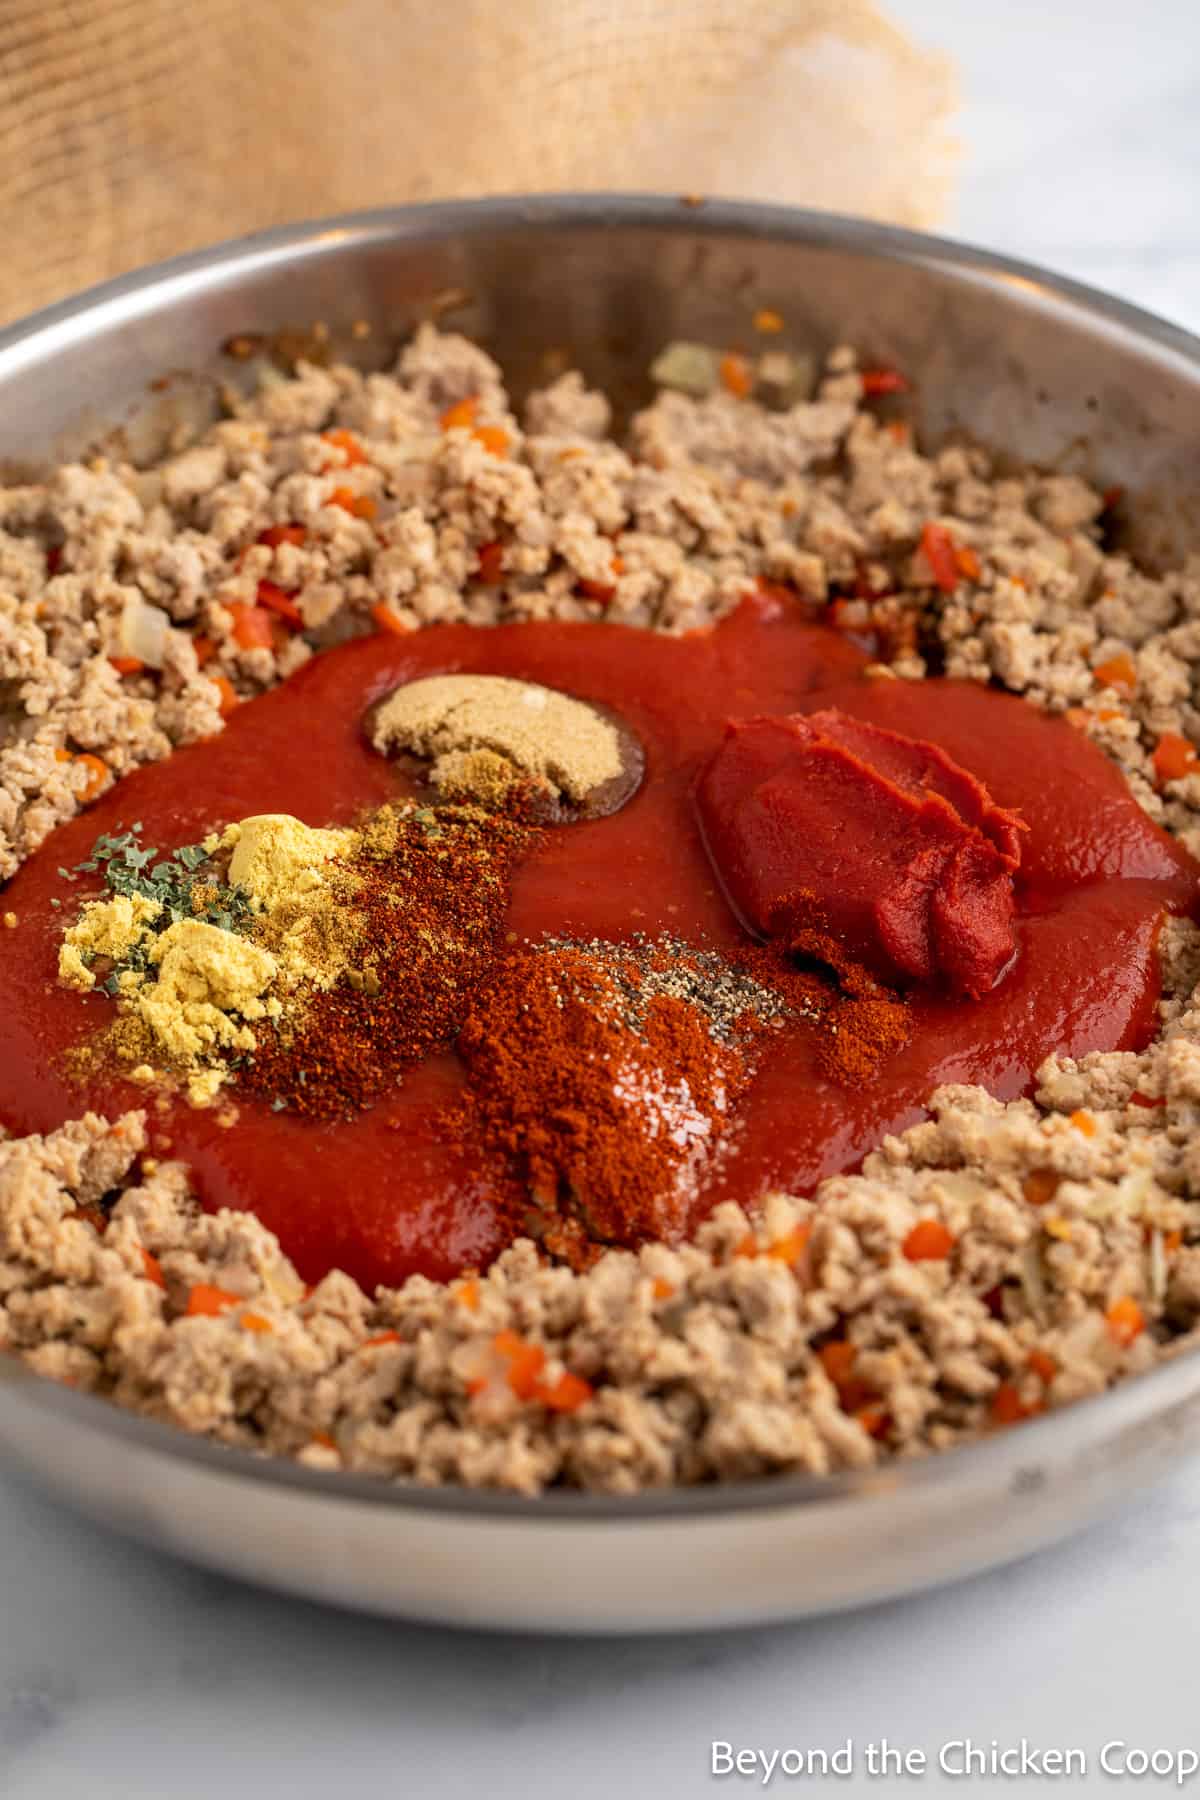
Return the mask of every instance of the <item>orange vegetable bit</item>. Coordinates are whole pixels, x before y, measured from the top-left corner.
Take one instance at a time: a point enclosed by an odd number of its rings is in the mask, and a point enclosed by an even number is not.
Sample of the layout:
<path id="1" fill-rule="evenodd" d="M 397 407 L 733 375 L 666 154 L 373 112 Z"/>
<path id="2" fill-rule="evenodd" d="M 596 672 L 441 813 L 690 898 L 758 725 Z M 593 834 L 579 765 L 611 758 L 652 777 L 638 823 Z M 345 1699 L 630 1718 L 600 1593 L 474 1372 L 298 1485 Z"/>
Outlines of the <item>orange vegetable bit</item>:
<path id="1" fill-rule="evenodd" d="M 239 704 L 239 698 L 231 682 L 227 676 L 222 674 L 211 678 L 219 693 L 220 699 L 219 706 L 220 716 L 224 719 L 228 718 Z"/>
<path id="2" fill-rule="evenodd" d="M 269 526 L 259 533 L 256 539 L 256 543 L 272 548 L 276 548 L 283 544 L 290 544 L 299 548 L 306 542 L 307 534 L 305 526 L 297 524 Z"/>
<path id="3" fill-rule="evenodd" d="M 574 1412 L 592 1397 L 594 1390 L 589 1382 L 569 1371 L 564 1371 L 553 1384 L 539 1383 L 535 1396 L 550 1410 L 563 1413 Z"/>
<path id="4" fill-rule="evenodd" d="M 158 1259 L 143 1246 L 139 1246 L 145 1276 L 153 1284 L 160 1288 L 165 1290 L 166 1284 L 164 1275 Z"/>
<path id="5" fill-rule="evenodd" d="M 935 1219 L 920 1219 L 907 1234 L 902 1247 L 904 1256 L 912 1262 L 945 1260 L 954 1248 L 955 1239 L 944 1223 Z"/>
<path id="6" fill-rule="evenodd" d="M 835 1387 L 842 1388 L 851 1380 L 857 1358 L 857 1348 L 847 1340 L 832 1340 L 818 1349 L 817 1356 L 826 1374 Z"/>
<path id="7" fill-rule="evenodd" d="M 251 1311 L 245 1311 L 240 1316 L 238 1322 L 242 1329 L 257 1334 L 271 1334 L 275 1329 L 273 1323 L 262 1315 Z"/>
<path id="8" fill-rule="evenodd" d="M 371 496 L 359 494 L 354 490 L 345 486 L 339 486 L 333 490 L 326 503 L 345 511 L 355 517 L 368 522 L 374 519 L 377 513 L 377 503 Z"/>
<path id="9" fill-rule="evenodd" d="M 1053 1170 L 1043 1169 L 1031 1172 L 1022 1182 L 1022 1191 L 1026 1202 L 1037 1207 L 1048 1204 L 1055 1196 L 1063 1178 Z"/>
<path id="10" fill-rule="evenodd" d="M 756 1258 L 759 1252 L 759 1246 L 755 1234 L 751 1232 L 746 1234 L 733 1248 L 731 1254 L 735 1258 Z"/>
<path id="11" fill-rule="evenodd" d="M 371 615 L 378 630 L 389 632 L 398 636 L 405 636 L 409 634 L 410 628 L 398 614 L 387 603 L 380 602 L 371 607 Z"/>
<path id="12" fill-rule="evenodd" d="M 1130 1346 L 1146 1327 L 1146 1321 L 1141 1306 L 1133 1297 L 1126 1296 L 1118 1299 L 1111 1304 L 1104 1315 L 1110 1334 L 1117 1344 L 1124 1348 Z"/>
<path id="13" fill-rule="evenodd" d="M 807 1248 L 811 1232 L 811 1225 L 804 1221 L 783 1237 L 774 1241 L 768 1248 L 765 1255 L 793 1267 L 800 1259 Z"/>
<path id="14" fill-rule="evenodd" d="M 80 796 L 81 802 L 86 805 L 96 798 L 107 787 L 111 773 L 106 763 L 99 757 L 90 753 L 81 753 L 72 758 L 73 763 L 87 772 L 87 780 Z"/>
<path id="15" fill-rule="evenodd" d="M 198 664 L 202 669 L 217 654 L 217 646 L 214 639 L 206 635 L 198 634 L 192 640 Z"/>
<path id="16" fill-rule="evenodd" d="M 335 1440 L 331 1434 L 322 1430 L 316 1430 L 312 1432 L 310 1441 L 313 1444 L 332 1451 L 337 1451 L 337 1446 Z"/>
<path id="17" fill-rule="evenodd" d="M 231 1307 L 240 1303 L 242 1297 L 207 1283 L 197 1283 L 190 1289 L 186 1307 L 186 1317 L 218 1317 Z"/>
<path id="18" fill-rule="evenodd" d="M 948 529 L 933 521 L 927 521 L 922 530 L 919 547 L 930 570 L 934 583 L 941 592 L 948 594 L 955 593 L 960 579 L 960 569 L 955 541 Z"/>
<path id="19" fill-rule="evenodd" d="M 295 629 L 301 629 L 304 623 L 303 616 L 292 595 L 272 582 L 261 579 L 258 584 L 256 597 L 258 607 L 274 612 Z"/>
<path id="20" fill-rule="evenodd" d="M 107 1216 L 100 1207 L 91 1205 L 79 1205 L 71 1212 L 65 1215 L 64 1218 L 78 1220 L 91 1226 L 101 1237 L 107 1229 L 108 1220 Z"/>
<path id="21" fill-rule="evenodd" d="M 1160 737 L 1152 757 L 1156 786 L 1161 789 L 1169 782 L 1181 779 L 1195 771 L 1200 763 L 1196 747 L 1185 737 L 1175 732 L 1166 732 Z"/>
<path id="22" fill-rule="evenodd" d="M 527 1343 L 514 1332 L 506 1329 L 496 1334 L 492 1344 L 495 1350 L 507 1363 L 506 1378 L 511 1391 L 523 1401 L 536 1397 L 541 1372 L 545 1363 L 545 1351 L 539 1346 Z"/>
<path id="23" fill-rule="evenodd" d="M 677 1291 L 675 1285 L 663 1277 L 657 1277 L 653 1279 L 652 1293 L 655 1300 L 663 1301 L 672 1298 Z"/>
<path id="24" fill-rule="evenodd" d="M 1098 1128 L 1095 1119 L 1091 1113 L 1085 1110 L 1075 1110 L 1069 1117 L 1069 1123 L 1083 1135 L 1090 1138 L 1095 1136 Z"/>
<path id="25" fill-rule="evenodd" d="M 769 308 L 761 308 L 755 312 L 753 319 L 754 329 L 764 335 L 777 335 L 783 332 L 785 325 L 784 318 L 776 311 Z"/>
<path id="26" fill-rule="evenodd" d="M 616 595 L 616 585 L 581 577 L 577 583 L 578 592 L 582 595 L 602 604 L 609 604 Z M 613 555 L 610 564 L 613 574 L 618 577 L 624 573 L 624 561 L 619 555 Z"/>
<path id="27" fill-rule="evenodd" d="M 1040 1406 L 1027 1404 L 1022 1400 L 1017 1384 L 1003 1380 L 993 1394 L 989 1410 L 992 1423 L 1000 1427 L 1012 1425 L 1033 1416 L 1041 1410 Z"/>
<path id="28" fill-rule="evenodd" d="M 719 363 L 719 379 L 726 391 L 739 398 L 746 398 L 753 390 L 754 380 L 751 368 L 746 358 L 735 352 L 729 352 L 722 356 Z"/>
<path id="29" fill-rule="evenodd" d="M 467 1310 L 471 1312 L 478 1312 L 480 1306 L 481 1294 L 479 1281 L 473 1277 L 468 1277 L 461 1281 L 454 1291 L 455 1297 L 460 1304 Z"/>
<path id="30" fill-rule="evenodd" d="M 141 659 L 130 656 L 114 656 L 109 657 L 109 662 L 116 672 L 122 676 L 139 674 L 146 666 Z"/>
<path id="31" fill-rule="evenodd" d="M 345 467 L 354 467 L 367 463 L 368 457 L 360 442 L 348 429 L 338 428 L 321 433 L 322 441 L 343 452 Z"/>
<path id="32" fill-rule="evenodd" d="M 856 1423 L 872 1438 L 879 1438 L 886 1434 L 890 1424 L 890 1419 L 886 1408 L 881 1402 L 870 1402 L 854 1411 L 852 1415 Z"/>
<path id="33" fill-rule="evenodd" d="M 956 548 L 955 556 L 958 569 L 965 578 L 973 582 L 979 582 L 982 571 L 978 556 L 969 545 Z"/>
<path id="34" fill-rule="evenodd" d="M 510 433 L 502 427 L 492 424 L 485 424 L 473 428 L 472 435 L 489 453 L 499 457 L 505 456 L 511 445 Z"/>
<path id="35" fill-rule="evenodd" d="M 1027 1360 L 1028 1367 L 1047 1386 L 1053 1381 L 1058 1371 L 1058 1365 L 1056 1359 L 1046 1351 L 1036 1348 L 1029 1353 Z"/>
<path id="36" fill-rule="evenodd" d="M 361 1350 L 403 1342 L 400 1332 L 393 1329 L 388 1329 L 365 1340 L 360 1346 Z"/>
<path id="37" fill-rule="evenodd" d="M 1163 1240 L 1163 1248 L 1167 1254 L 1173 1254 L 1183 1246 L 1183 1234 L 1181 1229 L 1175 1229 L 1165 1234 Z"/>
<path id="38" fill-rule="evenodd" d="M 1128 1104 L 1142 1109 L 1153 1110 L 1161 1108 L 1166 1105 L 1165 1097 L 1157 1097 L 1144 1094 L 1135 1090 L 1130 1096 Z"/>
<path id="39" fill-rule="evenodd" d="M 477 553 L 478 559 L 478 577 L 486 586 L 502 586 L 506 576 L 503 565 L 505 546 L 501 540 L 494 540 L 481 545 Z"/>
<path id="40" fill-rule="evenodd" d="M 1094 666 L 1092 673 L 1097 684 L 1102 687 L 1110 687 L 1126 695 L 1130 695 L 1136 690 L 1138 679 L 1136 666 L 1131 655 L 1126 652 L 1122 652 Z"/>
<path id="41" fill-rule="evenodd" d="M 440 427 L 444 433 L 454 429 L 469 429 L 474 425 L 479 405 L 479 397 L 472 395 L 461 400 L 448 407 L 440 416 Z"/>
<path id="42" fill-rule="evenodd" d="M 231 602 L 226 605 L 232 621 L 232 633 L 236 645 L 242 649 L 272 648 L 274 643 L 271 614 L 264 608 L 242 602 Z"/>
<path id="43" fill-rule="evenodd" d="M 907 378 L 897 370 L 885 367 L 861 370 L 860 377 L 864 397 L 873 397 L 910 391 L 911 385 Z"/>

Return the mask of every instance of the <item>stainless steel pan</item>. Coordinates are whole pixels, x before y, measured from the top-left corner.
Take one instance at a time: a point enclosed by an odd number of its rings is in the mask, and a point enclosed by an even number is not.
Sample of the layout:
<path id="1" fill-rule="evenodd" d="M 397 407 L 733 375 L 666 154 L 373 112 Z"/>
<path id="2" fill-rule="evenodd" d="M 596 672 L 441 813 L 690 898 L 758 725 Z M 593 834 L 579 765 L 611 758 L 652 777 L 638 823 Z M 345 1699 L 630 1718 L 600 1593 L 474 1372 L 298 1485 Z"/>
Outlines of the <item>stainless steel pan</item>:
<path id="1" fill-rule="evenodd" d="M 484 339 L 523 386 L 536 377 L 546 349 L 563 351 L 601 385 L 634 403 L 652 355 L 671 337 L 749 343 L 755 307 L 780 311 L 793 338 L 818 350 L 846 340 L 917 375 L 920 422 L 927 434 L 963 431 L 1023 460 L 1087 470 L 1136 496 L 1136 545 L 1154 563 L 1200 543 L 1200 344 L 1186 334 L 1112 299 L 1004 259 L 911 233 L 779 208 L 625 197 L 511 199 L 387 211 L 275 231 L 129 277 L 49 310 L 0 336 L 0 458 L 17 467 L 81 447 L 120 425 L 126 450 L 143 456 L 203 411 L 206 392 L 238 370 L 218 348 L 230 337 L 322 323 L 332 345 L 378 361 L 397 334 L 458 290 L 452 324 Z M 722 1625 L 834 1609 L 907 1592 L 1023 1555 L 1100 1515 L 1170 1468 L 1200 1437 L 1200 1358 L 1184 1357 L 1111 1393 L 938 1458 L 830 1480 L 785 1479 L 619 1500 L 564 1494 L 536 1500 L 470 1492 L 413 1490 L 297 1469 L 203 1443 L 43 1381 L 0 1357 L 0 1446 L 11 1463 L 86 1510 L 144 1541 L 278 1588 L 398 1616 L 502 1627 L 597 1632 Z M 189 375 L 152 392 L 150 383 L 172 369 Z"/>

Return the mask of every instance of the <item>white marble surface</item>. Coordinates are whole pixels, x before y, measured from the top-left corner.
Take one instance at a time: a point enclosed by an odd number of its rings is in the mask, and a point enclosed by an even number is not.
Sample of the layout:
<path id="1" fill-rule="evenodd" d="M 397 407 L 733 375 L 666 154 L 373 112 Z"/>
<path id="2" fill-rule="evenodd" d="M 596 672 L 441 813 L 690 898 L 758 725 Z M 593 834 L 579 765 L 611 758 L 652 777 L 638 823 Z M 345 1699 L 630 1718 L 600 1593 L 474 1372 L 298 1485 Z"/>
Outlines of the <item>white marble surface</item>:
<path id="1" fill-rule="evenodd" d="M 1031 1779 L 868 1781 L 860 1767 L 866 1742 L 880 1739 L 933 1752 L 950 1738 L 1084 1748 L 1090 1761 L 1110 1737 L 1154 1749 L 1199 1744 L 1195 1672 L 1200 1659 L 1200 1467 L 1189 1466 L 1133 1513 L 1017 1568 L 920 1600 L 839 1620 L 710 1638 L 580 1644 L 491 1639 L 357 1620 L 257 1594 L 137 1550 L 74 1519 L 0 1475 L 0 1793 L 8 1800 L 213 1800 L 213 1796 L 434 1795 L 492 1800 L 752 1792 L 752 1782 L 710 1780 L 710 1739 L 766 1748 L 857 1744 L 860 1770 L 851 1780 L 803 1783 L 776 1778 L 770 1791 L 1009 1790 L 1043 1785 Z M 961 236 L 1043 260 L 1200 329 L 1200 13 L 1195 0 L 1011 0 L 986 10 L 977 0 L 896 0 L 892 10 L 918 35 L 951 48 L 964 65 L 966 171 L 956 228 Z M 1094 1771 L 1072 1791 L 1105 1792 L 1113 1784 Z M 1160 1792 L 1167 1781 L 1120 1785 Z"/>

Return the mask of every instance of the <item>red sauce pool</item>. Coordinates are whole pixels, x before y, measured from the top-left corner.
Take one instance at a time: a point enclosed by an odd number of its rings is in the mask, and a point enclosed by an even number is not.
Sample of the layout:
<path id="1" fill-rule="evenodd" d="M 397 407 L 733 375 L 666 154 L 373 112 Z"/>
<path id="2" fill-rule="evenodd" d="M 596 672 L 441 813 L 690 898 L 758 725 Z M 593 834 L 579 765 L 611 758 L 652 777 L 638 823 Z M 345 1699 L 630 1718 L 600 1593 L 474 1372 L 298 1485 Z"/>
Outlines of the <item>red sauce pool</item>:
<path id="1" fill-rule="evenodd" d="M 509 926 L 521 938 L 553 933 L 614 938 L 662 931 L 722 951 L 746 941 L 719 890 L 695 829 L 691 785 L 730 717 L 830 708 L 936 743 L 983 782 L 998 805 L 1019 810 L 1029 825 L 1017 885 L 1019 961 L 997 988 L 977 1003 L 917 991 L 912 1000 L 913 1038 L 865 1091 L 847 1091 L 817 1076 L 810 1026 L 781 1031 L 739 1112 L 735 1147 L 696 1196 L 692 1224 L 727 1197 L 750 1203 L 771 1187 L 805 1192 L 824 1176 L 853 1168 L 883 1136 L 920 1120 L 929 1091 L 942 1082 L 980 1082 L 1001 1099 L 1022 1094 L 1045 1056 L 1141 1047 L 1152 1034 L 1160 985 L 1154 945 L 1164 914 L 1196 908 L 1200 868 L 1138 808 L 1118 770 L 1081 735 L 1016 698 L 968 684 L 863 679 L 864 655 L 836 634 L 768 601 L 753 599 L 713 630 L 677 640 L 609 625 L 532 622 L 485 630 L 456 626 L 361 640 L 314 659 L 284 686 L 236 712 L 221 736 L 136 772 L 56 834 L 14 877 L 3 902 L 21 924 L 0 938 L 0 1121 L 15 1132 L 48 1131 L 89 1106 L 108 1115 L 147 1104 L 145 1092 L 106 1071 L 83 1086 L 63 1073 L 63 1053 L 112 1018 L 110 1001 L 62 989 L 55 980 L 59 935 L 85 889 L 57 875 L 84 860 L 97 836 L 141 819 L 145 842 L 169 848 L 252 812 L 290 812 L 315 825 L 347 822 L 400 791 L 396 770 L 367 746 L 360 724 L 366 706 L 392 685 L 430 673 L 471 670 L 534 680 L 604 704 L 625 718 L 646 747 L 647 777 L 636 798 L 612 818 L 557 828 L 515 876 Z M 457 1059 L 448 1052 L 415 1071 L 389 1101 L 347 1123 L 313 1123 L 244 1099 L 233 1128 L 179 1102 L 150 1115 L 154 1151 L 188 1161 L 205 1206 L 249 1209 L 270 1227 L 309 1281 L 337 1265 L 368 1285 L 421 1272 L 438 1279 L 490 1262 L 508 1239 L 486 1169 L 431 1129 L 431 1116 L 463 1083 Z"/>

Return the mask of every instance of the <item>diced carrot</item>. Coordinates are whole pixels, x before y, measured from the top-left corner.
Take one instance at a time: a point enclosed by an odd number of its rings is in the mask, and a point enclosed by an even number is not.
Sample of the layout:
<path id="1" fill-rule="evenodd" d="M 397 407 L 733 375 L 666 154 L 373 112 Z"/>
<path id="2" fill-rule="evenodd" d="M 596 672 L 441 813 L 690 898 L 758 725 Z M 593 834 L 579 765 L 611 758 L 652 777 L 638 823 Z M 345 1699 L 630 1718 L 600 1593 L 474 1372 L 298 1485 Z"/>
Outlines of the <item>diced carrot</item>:
<path id="1" fill-rule="evenodd" d="M 996 1390 L 991 1400 L 990 1415 L 993 1423 L 999 1426 L 1009 1426 L 1032 1416 L 1039 1408 L 1025 1404 L 1015 1383 L 1003 1380 Z"/>
<path id="2" fill-rule="evenodd" d="M 369 522 L 375 518 L 377 511 L 377 502 L 370 496 L 360 494 L 348 487 L 338 486 L 329 496 L 327 504 L 337 507 L 355 517 Z"/>
<path id="3" fill-rule="evenodd" d="M 88 778 L 80 797 L 83 804 L 89 804 L 106 787 L 111 772 L 105 762 L 99 757 L 90 753 L 81 753 L 72 759 L 76 766 L 82 766 L 87 772 Z"/>
<path id="4" fill-rule="evenodd" d="M 1173 1254 L 1181 1248 L 1183 1243 L 1183 1232 L 1177 1228 L 1165 1234 L 1163 1240 L 1163 1246 L 1166 1254 Z"/>
<path id="5" fill-rule="evenodd" d="M 754 383 L 752 371 L 745 357 L 735 352 L 729 352 L 721 357 L 719 365 L 719 376 L 722 386 L 730 393 L 739 398 L 747 397 L 751 393 Z"/>
<path id="6" fill-rule="evenodd" d="M 1181 779 L 1195 771 L 1200 761 L 1196 748 L 1186 737 L 1174 732 L 1165 732 L 1160 737 L 1152 758 L 1156 783 L 1160 789 L 1169 782 Z"/>
<path id="7" fill-rule="evenodd" d="M 140 673 L 146 667 L 141 659 L 131 656 L 114 656 L 108 658 L 112 667 L 122 676 Z"/>
<path id="8" fill-rule="evenodd" d="M 272 648 L 274 641 L 271 616 L 267 609 L 241 602 L 229 602 L 227 608 L 233 623 L 233 635 L 235 643 L 242 649 Z"/>
<path id="9" fill-rule="evenodd" d="M 956 590 L 960 577 L 956 545 L 950 532 L 944 527 L 933 521 L 928 521 L 923 527 L 920 540 L 920 549 L 930 569 L 934 583 L 944 593 L 951 594 Z"/>
<path id="10" fill-rule="evenodd" d="M 1163 1108 L 1166 1103 L 1165 1097 L 1156 1097 L 1147 1095 L 1135 1090 L 1129 1097 L 1129 1105 L 1148 1110 Z"/>
<path id="11" fill-rule="evenodd" d="M 677 1291 L 674 1284 L 662 1277 L 655 1277 L 652 1286 L 653 1297 L 657 1300 L 666 1300 L 672 1298 Z"/>
<path id="12" fill-rule="evenodd" d="M 216 643 L 211 637 L 198 633 L 192 640 L 198 664 L 202 668 L 215 656 L 217 649 Z"/>
<path id="13" fill-rule="evenodd" d="M 569 1371 L 564 1371 L 553 1384 L 539 1383 L 537 1387 L 535 1397 L 550 1410 L 565 1413 L 574 1412 L 593 1396 L 593 1388 L 589 1382 Z"/>
<path id="14" fill-rule="evenodd" d="M 201 1316 L 218 1317 L 231 1307 L 238 1304 L 242 1297 L 207 1283 L 197 1283 L 190 1289 L 186 1307 L 186 1315 L 192 1317 Z"/>
<path id="15" fill-rule="evenodd" d="M 459 1303 L 470 1312 L 478 1312 L 480 1305 L 481 1294 L 480 1285 L 477 1279 L 473 1277 L 468 1277 L 459 1283 L 455 1291 L 455 1296 Z"/>
<path id="16" fill-rule="evenodd" d="M 518 1398 L 526 1400 L 534 1397 L 545 1360 L 545 1352 L 540 1346 L 529 1344 L 511 1330 L 504 1330 L 495 1335 L 493 1342 L 494 1349 L 508 1364 L 506 1376 L 509 1387 Z"/>
<path id="17" fill-rule="evenodd" d="M 335 1452 L 338 1446 L 331 1434 L 322 1430 L 314 1430 L 311 1435 L 311 1443 Z"/>
<path id="18" fill-rule="evenodd" d="M 898 445 L 906 446 L 911 442 L 911 426 L 905 420 L 890 420 L 885 427 L 887 433 Z"/>
<path id="19" fill-rule="evenodd" d="M 1030 1205 L 1039 1206 L 1047 1204 L 1054 1198 L 1063 1178 L 1055 1171 L 1048 1169 L 1039 1169 L 1031 1172 L 1022 1182 L 1022 1191 L 1025 1199 Z"/>
<path id="20" fill-rule="evenodd" d="M 977 582 L 981 575 L 981 567 L 977 554 L 970 546 L 961 546 L 956 549 L 955 554 L 958 569 L 964 577 L 973 582 Z"/>
<path id="21" fill-rule="evenodd" d="M 1069 707 L 1064 714 L 1064 718 L 1074 729 L 1086 731 L 1091 717 L 1087 709 L 1076 707 Z"/>
<path id="22" fill-rule="evenodd" d="M 785 1263 L 791 1267 L 798 1261 L 806 1249 L 811 1233 L 811 1225 L 803 1221 L 783 1237 L 774 1241 L 768 1248 L 766 1253 L 768 1257 Z"/>
<path id="23" fill-rule="evenodd" d="M 79 1205 L 71 1212 L 64 1216 L 69 1219 L 76 1219 L 89 1225 L 101 1236 L 105 1233 L 108 1223 L 108 1219 L 101 1207 L 90 1205 Z"/>
<path id="24" fill-rule="evenodd" d="M 1097 1131 L 1096 1121 L 1091 1113 L 1085 1110 L 1075 1110 L 1069 1117 L 1069 1123 L 1083 1135 L 1090 1138 L 1095 1136 Z"/>
<path id="25" fill-rule="evenodd" d="M 1111 687 L 1124 694 L 1132 694 L 1137 686 L 1137 669 L 1132 657 L 1128 652 L 1122 652 L 1094 666 L 1092 673 L 1097 684 L 1103 687 Z"/>
<path id="26" fill-rule="evenodd" d="M 943 1260 L 949 1256 L 955 1244 L 954 1236 L 940 1220 L 928 1218 L 919 1220 L 908 1233 L 902 1246 L 905 1257 L 910 1261 Z"/>
<path id="27" fill-rule="evenodd" d="M 863 395 L 871 397 L 889 394 L 908 392 L 911 385 L 905 376 L 895 369 L 887 368 L 874 368 L 860 371 Z"/>
<path id="28" fill-rule="evenodd" d="M 746 1234 L 732 1249 L 732 1256 L 736 1258 L 753 1258 L 758 1255 L 759 1247 L 755 1234 L 751 1232 Z"/>
<path id="29" fill-rule="evenodd" d="M 270 581 L 260 580 L 257 586 L 257 605 L 277 614 L 295 628 L 302 628 L 304 623 L 303 616 L 292 595 Z"/>
<path id="30" fill-rule="evenodd" d="M 584 596 L 600 603 L 607 604 L 615 597 L 616 589 L 615 585 L 582 577 L 577 582 L 578 591 Z M 617 554 L 611 558 L 611 567 L 614 575 L 619 576 L 624 572 L 624 562 Z"/>
<path id="31" fill-rule="evenodd" d="M 235 709 L 239 703 L 239 698 L 234 689 L 232 683 L 227 676 L 220 674 L 211 678 L 220 695 L 219 711 L 222 718 L 228 718 Z"/>
<path id="32" fill-rule="evenodd" d="M 783 332 L 785 325 L 784 319 L 777 311 L 767 308 L 761 308 L 754 313 L 753 322 L 755 330 L 765 335 L 777 335 Z"/>
<path id="33" fill-rule="evenodd" d="M 345 466 L 352 467 L 364 464 L 369 460 L 366 453 L 356 437 L 348 429 L 338 428 L 321 433 L 324 442 L 342 451 L 345 459 Z"/>
<path id="34" fill-rule="evenodd" d="M 855 1410 L 852 1416 L 869 1437 L 877 1438 L 885 1434 L 891 1422 L 885 1406 L 878 1402 L 870 1402 Z"/>
<path id="35" fill-rule="evenodd" d="M 816 1353 L 829 1380 L 838 1388 L 844 1387 L 851 1379 L 857 1358 L 857 1348 L 846 1340 L 833 1340 L 822 1346 Z"/>
<path id="36" fill-rule="evenodd" d="M 478 553 L 478 577 L 486 586 L 501 586 L 506 578 L 503 563 L 505 544 L 500 540 L 492 540 L 480 546 Z"/>
<path id="37" fill-rule="evenodd" d="M 306 528 L 298 524 L 287 524 L 268 527 L 258 534 L 256 543 L 274 548 L 286 543 L 298 547 L 305 543 L 307 536 Z"/>
<path id="38" fill-rule="evenodd" d="M 479 404 L 478 396 L 471 395 L 448 407 L 440 416 L 440 425 L 443 432 L 447 432 L 453 429 L 468 429 L 474 424 Z"/>
<path id="39" fill-rule="evenodd" d="M 1054 1357 L 1042 1349 L 1036 1348 L 1029 1353 L 1027 1360 L 1029 1369 L 1047 1385 L 1053 1381 L 1058 1371 L 1058 1364 Z"/>
<path id="40" fill-rule="evenodd" d="M 165 1289 L 166 1284 L 164 1275 L 158 1259 L 143 1246 L 139 1246 L 145 1276 L 151 1282 L 160 1288 Z"/>
<path id="41" fill-rule="evenodd" d="M 403 1342 L 401 1335 L 397 1330 L 389 1329 L 372 1336 L 364 1341 L 359 1348 L 364 1350 L 369 1348 Z"/>
<path id="42" fill-rule="evenodd" d="M 73 753 L 61 747 L 55 748 L 55 759 L 61 763 L 71 762 L 73 759 Z"/>
<path id="43" fill-rule="evenodd" d="M 245 1311 L 240 1316 L 238 1322 L 241 1328 L 253 1333 L 264 1334 L 272 1333 L 275 1328 L 272 1322 L 260 1314 L 250 1311 Z"/>
<path id="44" fill-rule="evenodd" d="M 407 636 L 411 629 L 398 614 L 385 603 L 381 602 L 372 606 L 371 615 L 378 629 L 400 636 Z"/>
<path id="45" fill-rule="evenodd" d="M 471 435 L 490 453 L 499 457 L 506 455 L 511 444 L 510 434 L 503 427 L 492 424 L 485 424 L 474 427 Z"/>
<path id="46" fill-rule="evenodd" d="M 1129 1347 L 1145 1328 L 1146 1322 L 1142 1309 L 1134 1298 L 1127 1296 L 1116 1300 L 1108 1308 L 1105 1317 L 1110 1334 L 1120 1347 Z"/>

